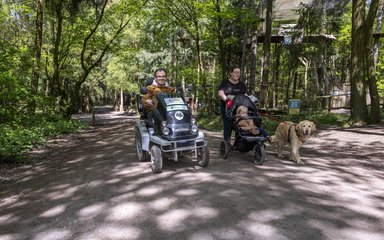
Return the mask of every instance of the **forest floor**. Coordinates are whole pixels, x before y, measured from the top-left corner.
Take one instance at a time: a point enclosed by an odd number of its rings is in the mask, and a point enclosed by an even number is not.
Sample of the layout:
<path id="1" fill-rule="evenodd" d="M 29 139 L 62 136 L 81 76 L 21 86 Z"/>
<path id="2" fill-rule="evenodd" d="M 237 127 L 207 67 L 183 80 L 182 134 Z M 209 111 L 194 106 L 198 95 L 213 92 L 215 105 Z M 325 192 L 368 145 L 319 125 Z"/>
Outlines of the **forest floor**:
<path id="1" fill-rule="evenodd" d="M 187 240 L 216 239 L 335 239 L 382 240 L 384 235 L 384 125 L 377 125 L 349 128 L 318 129 L 317 133 L 299 150 L 306 165 L 298 165 L 288 160 L 288 152 L 285 147 L 284 160 L 277 157 L 276 146 L 267 146 L 267 162 L 260 166 L 252 164 L 252 153 L 231 152 L 228 159 L 220 159 L 219 154 L 220 132 L 204 131 L 210 150 L 210 166 L 201 169 L 193 160 L 182 158 L 179 162 L 165 161 L 161 175 L 152 173 L 149 162 L 138 162 L 136 158 L 133 127 L 138 118 L 125 113 L 106 111 L 98 111 L 94 125 L 77 133 L 52 139 L 44 146 L 34 149 L 30 155 L 31 163 L 12 167 L 3 165 L 0 169 L 0 240 L 81 239 L 183 239 Z M 74 117 L 91 123 L 92 116 L 83 114 Z"/>

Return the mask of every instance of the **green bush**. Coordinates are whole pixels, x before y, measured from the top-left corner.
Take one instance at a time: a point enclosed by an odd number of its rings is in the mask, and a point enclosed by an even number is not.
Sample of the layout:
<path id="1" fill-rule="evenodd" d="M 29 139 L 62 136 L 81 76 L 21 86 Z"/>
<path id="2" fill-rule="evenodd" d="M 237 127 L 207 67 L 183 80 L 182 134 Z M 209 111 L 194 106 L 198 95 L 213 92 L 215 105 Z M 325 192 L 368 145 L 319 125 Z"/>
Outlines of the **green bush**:
<path id="1" fill-rule="evenodd" d="M 44 143 L 46 137 L 51 136 L 56 136 L 62 134 L 72 133 L 85 126 L 84 124 L 78 121 L 70 120 L 66 120 L 61 118 L 55 117 L 54 118 L 41 115 L 37 115 L 33 117 L 23 117 L 22 120 L 0 124 L 0 162 L 17 162 L 25 160 L 25 153 L 34 146 Z M 52 120 L 50 122 L 46 119 Z"/>
<path id="2" fill-rule="evenodd" d="M 346 126 L 348 123 L 349 115 L 324 112 L 302 112 L 302 113 L 295 115 L 272 116 L 266 115 L 263 116 L 263 126 L 272 136 L 276 128 L 279 123 L 285 121 L 289 121 L 297 123 L 303 120 L 309 120 L 314 122 L 317 126 L 321 127 Z M 200 128 L 202 128 L 213 131 L 221 131 L 223 128 L 221 119 L 221 115 L 211 116 L 207 114 L 199 115 L 198 122 Z"/>
<path id="3" fill-rule="evenodd" d="M 219 131 L 223 129 L 223 123 L 222 125 L 221 115 L 212 116 L 204 115 L 199 115 L 197 119 L 199 128 L 200 128 L 212 131 Z"/>

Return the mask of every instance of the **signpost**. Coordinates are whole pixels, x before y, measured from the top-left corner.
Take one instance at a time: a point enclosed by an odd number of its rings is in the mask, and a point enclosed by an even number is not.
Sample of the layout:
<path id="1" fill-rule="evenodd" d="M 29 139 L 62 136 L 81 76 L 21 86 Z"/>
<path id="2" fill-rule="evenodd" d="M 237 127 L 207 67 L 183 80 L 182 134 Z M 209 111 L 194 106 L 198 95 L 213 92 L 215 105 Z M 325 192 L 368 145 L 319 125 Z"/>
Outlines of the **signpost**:
<path id="1" fill-rule="evenodd" d="M 289 100 L 288 109 L 288 113 L 289 115 L 294 114 L 299 114 L 300 112 L 300 99 L 291 99 Z"/>

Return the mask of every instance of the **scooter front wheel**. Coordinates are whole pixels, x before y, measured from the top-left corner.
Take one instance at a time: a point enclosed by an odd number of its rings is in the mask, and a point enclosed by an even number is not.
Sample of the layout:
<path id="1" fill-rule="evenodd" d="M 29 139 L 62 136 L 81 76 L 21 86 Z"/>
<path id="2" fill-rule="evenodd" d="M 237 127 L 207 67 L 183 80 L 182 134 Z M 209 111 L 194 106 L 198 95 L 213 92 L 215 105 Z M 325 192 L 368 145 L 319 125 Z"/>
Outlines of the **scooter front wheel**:
<path id="1" fill-rule="evenodd" d="M 156 145 L 153 145 L 151 148 L 150 153 L 151 151 L 151 167 L 153 172 L 156 173 L 161 173 L 162 171 L 163 161 L 162 156 L 162 152 L 160 148 Z"/>

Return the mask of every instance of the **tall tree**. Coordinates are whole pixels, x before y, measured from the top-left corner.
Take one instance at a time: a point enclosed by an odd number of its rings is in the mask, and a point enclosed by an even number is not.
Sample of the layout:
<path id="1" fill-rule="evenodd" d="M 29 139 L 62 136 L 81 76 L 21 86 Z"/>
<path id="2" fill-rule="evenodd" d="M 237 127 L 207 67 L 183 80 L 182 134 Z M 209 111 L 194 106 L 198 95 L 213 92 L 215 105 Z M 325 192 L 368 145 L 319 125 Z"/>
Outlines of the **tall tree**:
<path id="1" fill-rule="evenodd" d="M 260 100 L 260 106 L 262 107 L 266 107 L 268 103 L 267 102 L 268 96 L 269 82 L 269 78 L 270 56 L 271 41 L 272 25 L 272 16 L 273 4 L 273 0 L 267 0 L 266 19 L 265 23 L 266 25 L 265 37 L 263 45 L 263 66 L 261 87 Z"/>
<path id="2" fill-rule="evenodd" d="M 127 6 L 125 2 L 122 7 L 121 15 L 118 16 L 117 27 L 113 31 L 107 40 L 100 45 L 99 42 L 96 46 L 99 45 L 99 49 L 95 49 L 95 43 L 97 42 L 93 42 L 97 36 L 102 30 L 100 26 L 103 20 L 108 0 L 105 0 L 100 9 L 96 9 L 96 19 L 95 24 L 89 31 L 89 32 L 84 39 L 80 56 L 80 60 L 82 69 L 82 72 L 77 80 L 76 80 L 71 99 L 70 106 L 67 112 L 67 116 L 69 116 L 76 111 L 78 100 L 80 96 L 80 90 L 82 85 L 86 80 L 92 70 L 100 64 L 106 54 L 110 49 L 112 45 L 116 40 L 117 38 L 128 25 L 132 19 L 132 18 L 136 16 L 139 11 L 147 4 L 148 0 L 136 2 L 134 1 L 131 2 L 131 6 Z"/>
<path id="3" fill-rule="evenodd" d="M 38 86 L 41 73 L 41 59 L 43 30 L 43 13 L 44 7 L 43 0 L 36 0 L 36 8 L 35 33 L 35 42 L 34 46 L 35 56 L 32 76 L 31 87 L 31 93 L 35 96 L 38 92 Z M 32 102 L 30 112 L 30 113 L 34 115 L 36 106 L 35 99 L 33 99 Z"/>
<path id="4" fill-rule="evenodd" d="M 366 57 L 367 67 L 368 81 L 368 85 L 370 96 L 371 103 L 370 122 L 375 123 L 380 123 L 380 102 L 378 90 L 377 86 L 376 71 L 376 67 L 374 47 L 375 44 L 373 36 L 374 21 L 377 14 L 379 4 L 379 0 L 372 0 L 369 9 L 367 17 L 365 21 L 365 26 L 364 28 L 366 32 L 365 37 L 366 35 Z"/>
<path id="5" fill-rule="evenodd" d="M 352 0 L 352 23 L 351 60 L 352 58 L 351 67 L 351 118 L 356 121 L 360 121 L 367 122 L 368 118 L 368 112 L 366 98 L 366 81 L 367 77 L 366 73 L 369 72 L 368 81 L 371 91 L 375 92 L 374 85 L 375 87 L 376 82 L 374 70 L 373 43 L 372 38 L 373 24 L 378 7 L 378 0 L 372 0 L 369 9 L 367 19 L 365 14 L 366 4 L 366 0 Z M 379 101 L 375 97 L 370 101 Z M 371 109 L 376 112 L 376 109 Z M 372 105 L 372 107 L 377 107 Z"/>
<path id="6" fill-rule="evenodd" d="M 365 9 L 365 0 L 353 0 L 352 5 L 352 21 L 351 62 L 351 117 L 355 120 L 359 120 L 366 121 L 368 117 L 368 112 L 366 104 L 366 92 L 364 58 L 365 60 L 365 48 L 364 44 L 360 44 L 365 41 L 364 31 Z"/>
<path id="7" fill-rule="evenodd" d="M 202 88 L 200 89 L 196 87 L 194 89 L 194 95 L 192 101 L 192 107 L 193 111 L 197 111 L 197 106 L 199 91 L 203 93 L 205 102 L 210 106 L 210 99 L 208 93 L 206 78 L 204 74 L 204 64 L 202 56 L 202 35 L 203 27 L 201 23 L 204 10 L 204 4 L 198 1 L 185 0 L 179 1 L 172 1 L 169 0 L 165 1 L 157 1 L 157 7 L 163 10 L 172 22 L 178 25 L 184 29 L 193 40 L 198 73 L 198 78 L 194 82 L 195 86 L 202 86 Z"/>

